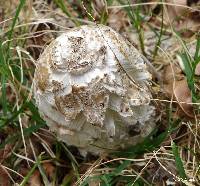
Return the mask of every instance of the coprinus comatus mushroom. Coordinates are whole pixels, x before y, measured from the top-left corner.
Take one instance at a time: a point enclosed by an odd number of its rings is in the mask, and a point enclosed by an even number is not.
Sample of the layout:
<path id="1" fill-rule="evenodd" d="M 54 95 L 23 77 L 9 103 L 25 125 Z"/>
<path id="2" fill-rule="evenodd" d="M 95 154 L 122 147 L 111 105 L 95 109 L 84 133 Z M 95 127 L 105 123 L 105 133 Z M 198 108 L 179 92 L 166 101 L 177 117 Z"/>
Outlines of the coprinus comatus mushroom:
<path id="1" fill-rule="evenodd" d="M 44 51 L 37 62 L 34 80 L 34 96 L 40 113 L 46 122 L 50 129 L 56 133 L 59 139 L 70 145 L 77 146 L 83 156 L 90 152 L 93 154 L 98 154 L 122 149 L 139 142 L 150 133 L 155 124 L 154 116 L 155 112 L 154 106 L 150 104 L 151 97 L 151 93 L 149 89 L 151 76 L 141 55 L 130 43 L 112 29 L 106 26 L 100 25 L 94 26 L 83 26 L 68 30 L 52 42 Z"/>

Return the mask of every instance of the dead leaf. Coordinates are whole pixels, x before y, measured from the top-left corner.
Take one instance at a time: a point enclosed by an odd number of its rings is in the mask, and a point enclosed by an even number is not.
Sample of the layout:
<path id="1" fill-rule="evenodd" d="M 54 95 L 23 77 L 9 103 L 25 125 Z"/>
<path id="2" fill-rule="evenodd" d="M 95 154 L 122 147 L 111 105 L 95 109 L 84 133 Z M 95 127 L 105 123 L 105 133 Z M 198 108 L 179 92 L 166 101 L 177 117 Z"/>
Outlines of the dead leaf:
<path id="1" fill-rule="evenodd" d="M 196 67 L 195 71 L 195 75 L 196 75 L 200 76 L 200 62 L 199 62 Z"/>
<path id="2" fill-rule="evenodd" d="M 183 79 L 183 75 L 181 73 L 182 71 L 179 66 L 178 66 L 174 64 L 170 65 L 167 65 L 164 70 L 163 79 L 164 90 L 168 97 L 171 99 L 171 98 L 173 95 L 173 88 L 175 81 L 178 81 Z"/>
<path id="3" fill-rule="evenodd" d="M 46 163 L 43 164 L 44 171 L 45 169 L 46 175 L 49 177 L 47 178 L 53 179 L 55 168 L 56 167 L 52 165 L 54 164 L 48 162 Z"/>
<path id="4" fill-rule="evenodd" d="M 93 5 L 93 9 L 94 7 L 98 13 L 98 14 L 102 12 L 103 12 L 106 7 L 106 3 L 104 1 L 98 0 L 94 0 L 92 1 Z"/>
<path id="5" fill-rule="evenodd" d="M 39 170 L 35 170 L 31 177 L 30 176 L 29 182 L 29 186 L 43 186 L 42 180 L 41 178 L 41 174 Z M 49 179 L 53 179 L 54 174 L 55 170 L 55 167 L 49 162 L 45 162 L 47 163 L 43 163 L 43 165 L 42 165 Z M 21 168 L 21 172 L 23 175 L 27 175 L 29 171 L 27 168 L 23 168 L 22 170 Z"/>
<path id="6" fill-rule="evenodd" d="M 176 167 L 174 162 L 170 162 L 163 159 L 159 159 L 159 164 L 156 160 L 152 160 L 152 164 L 151 162 L 146 169 L 146 172 L 147 170 L 149 176 L 148 177 L 149 180 L 152 180 L 153 185 L 158 185 L 156 186 L 164 185 L 166 185 L 162 183 L 166 181 L 167 181 L 168 177 L 169 178 L 173 179 L 173 176 L 171 174 L 172 172 L 175 176 L 177 174 Z"/>
<path id="7" fill-rule="evenodd" d="M 183 17 L 184 19 L 189 16 L 186 15 L 189 13 L 188 8 L 182 7 L 187 5 L 187 1 L 185 0 L 167 0 L 166 2 L 170 4 L 177 4 L 175 5 L 167 5 L 166 8 L 167 6 L 167 11 L 164 11 L 164 18 L 166 18 L 165 20 L 167 24 L 172 24 L 172 23 L 177 26 L 181 19 L 182 21 Z"/>
<path id="8" fill-rule="evenodd" d="M 42 186 L 42 184 L 40 176 L 40 172 L 37 170 L 35 170 L 31 177 L 30 176 L 29 183 L 30 185 L 28 186 Z"/>
<path id="9" fill-rule="evenodd" d="M 1 6 L 0 8 L 0 21 L 1 23 L 4 19 L 4 10 Z"/>
<path id="10" fill-rule="evenodd" d="M 167 65 L 164 70 L 164 76 L 163 76 L 165 84 L 173 84 L 174 81 L 178 81 L 184 78 L 183 77 L 183 76 L 181 68 L 175 64 L 171 64 L 173 65 Z"/>
<path id="11" fill-rule="evenodd" d="M 167 5 L 167 11 L 164 11 L 164 18 L 168 18 L 165 20 L 168 25 L 169 23 L 176 27 L 176 30 L 181 32 L 182 34 L 183 35 L 188 36 L 193 35 L 193 32 L 195 32 L 199 30 L 199 26 L 200 26 L 199 22 L 200 18 L 199 20 L 200 15 L 198 11 L 192 11 L 191 9 L 187 8 L 186 8 L 188 1 L 186 0 L 167 0 L 167 3 L 177 4 L 172 6 L 171 5 Z M 197 9 L 198 6 L 195 4 L 194 8 Z M 189 7 L 191 7 L 191 4 L 189 4 Z"/>
<path id="12" fill-rule="evenodd" d="M 121 30 L 127 27 L 128 21 L 127 17 L 124 11 L 119 9 L 111 9 L 113 10 L 109 11 L 108 24 L 110 27 L 119 32 Z"/>
<path id="13" fill-rule="evenodd" d="M 12 149 L 12 145 L 8 144 L 6 144 L 4 148 L 0 150 L 0 163 L 2 163 L 9 155 L 10 154 Z"/>
<path id="14" fill-rule="evenodd" d="M 194 117 L 192 102 L 192 99 L 190 90 L 187 83 L 186 79 L 182 73 L 182 70 L 177 65 L 173 64 L 174 65 L 169 65 L 165 68 L 164 77 L 164 90 L 167 94 L 170 99 L 173 98 L 177 101 L 180 107 L 185 114 L 190 117 Z"/>
<path id="15" fill-rule="evenodd" d="M 170 6 L 172 5 L 168 6 L 168 13 L 171 19 L 172 18 L 174 19 L 183 15 L 189 10 L 182 6 L 187 6 L 187 0 L 167 0 L 167 3 L 172 3 L 177 5 Z"/>
<path id="16" fill-rule="evenodd" d="M 99 186 L 101 182 L 97 180 L 93 181 L 91 181 L 89 182 L 89 186 Z"/>
<path id="17" fill-rule="evenodd" d="M 190 90 L 187 83 L 186 79 L 183 80 L 175 82 L 174 94 L 176 99 L 178 102 L 178 103 L 184 112 L 184 113 L 188 115 L 186 116 L 193 117 L 194 117 L 193 108 L 191 102 L 192 104 L 192 98 Z"/>
<path id="18" fill-rule="evenodd" d="M 190 18 L 182 20 L 176 27 L 176 30 L 181 31 L 181 33 L 184 32 L 191 32 L 189 31 L 195 32 L 199 30 L 200 24 L 199 22 L 195 21 L 192 19 L 188 19 Z M 185 35 L 186 35 L 186 33 L 182 34 Z"/>
<path id="19" fill-rule="evenodd" d="M 9 177 L 8 175 L 2 166 L 0 166 L 0 186 L 10 186 Z"/>

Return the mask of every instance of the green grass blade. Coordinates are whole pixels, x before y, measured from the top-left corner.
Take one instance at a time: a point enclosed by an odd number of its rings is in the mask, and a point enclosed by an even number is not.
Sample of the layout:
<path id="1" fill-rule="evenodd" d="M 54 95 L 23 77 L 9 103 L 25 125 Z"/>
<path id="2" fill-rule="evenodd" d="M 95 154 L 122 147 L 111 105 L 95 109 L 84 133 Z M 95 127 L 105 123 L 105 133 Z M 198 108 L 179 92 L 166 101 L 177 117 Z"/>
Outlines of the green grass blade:
<path id="1" fill-rule="evenodd" d="M 10 77 L 10 71 L 6 62 L 5 55 L 3 55 L 7 52 L 4 51 L 3 45 L 1 39 L 0 41 L 0 71 L 1 75 L 4 75 L 6 77 Z"/>
<path id="2" fill-rule="evenodd" d="M 188 81 L 191 81 L 192 76 L 193 72 L 192 68 L 191 63 L 190 64 L 191 59 L 189 59 L 188 55 L 185 53 L 179 54 L 180 58 L 181 57 L 184 67 L 184 71 L 188 79 Z"/>
<path id="3" fill-rule="evenodd" d="M 24 178 L 20 185 L 21 186 L 25 186 L 26 184 L 29 180 L 33 173 L 37 167 L 38 166 L 36 162 L 34 165 L 28 173 Z"/>
<path id="4" fill-rule="evenodd" d="M 105 7 L 102 13 L 101 14 L 100 20 L 100 24 L 102 24 L 106 25 L 108 20 L 109 15 L 107 11 L 106 12 L 106 7 Z M 107 5 L 106 6 L 111 6 L 113 2 L 113 0 L 107 0 Z"/>
<path id="5" fill-rule="evenodd" d="M 10 144 L 15 142 L 21 138 L 21 132 L 16 132 L 16 133 L 9 137 L 4 140 L 0 145 L 0 149 L 4 148 L 6 144 Z M 24 136 L 29 136 L 34 132 L 36 132 L 41 128 L 45 126 L 45 123 L 38 123 L 37 125 L 33 125 L 27 128 L 23 129 Z"/>
<path id="6" fill-rule="evenodd" d="M 3 50 L 2 43 L 1 41 L 0 46 L 1 61 L 1 65 L 4 64 L 1 69 L 1 73 L 2 71 L 4 72 L 1 77 L 2 91 L 2 102 L 3 112 L 5 116 L 7 113 L 7 106 L 6 85 L 7 79 L 6 75 L 10 74 L 9 73 L 8 66 L 8 60 L 10 56 L 11 41 L 16 23 L 19 16 L 19 14 L 23 7 L 26 1 L 27 0 L 20 0 L 19 6 L 17 8 L 12 24 L 10 29 L 8 33 L 8 38 L 6 54 L 6 58 L 4 61 L 4 56 L 2 50 Z"/>
<path id="7" fill-rule="evenodd" d="M 172 143 L 172 151 L 175 158 L 175 161 L 178 172 L 180 176 L 183 180 L 187 179 L 187 178 L 184 168 L 183 163 L 179 154 L 178 148 L 176 144 L 173 142 Z"/>
<path id="8" fill-rule="evenodd" d="M 143 55 L 146 55 L 145 52 L 144 40 L 143 36 L 142 23 L 143 19 L 140 14 L 141 10 L 140 12 L 141 7 L 139 6 L 137 6 L 133 11 L 133 8 L 129 5 L 131 4 L 129 0 L 127 0 L 127 2 L 129 6 L 124 8 L 127 14 L 131 21 L 132 25 L 137 31 L 140 44 L 141 52 L 142 50 Z M 122 5 L 126 5 L 126 3 L 122 0 L 116 0 Z"/>
<path id="9" fill-rule="evenodd" d="M 188 83 L 190 89 L 192 90 L 194 89 L 193 80 L 193 69 L 191 63 L 192 60 L 190 58 L 186 53 L 182 53 L 178 55 L 181 57 L 184 67 L 184 71 L 186 75 Z"/>
<path id="10" fill-rule="evenodd" d="M 13 115 L 12 113 L 12 117 L 11 115 L 10 117 L 5 119 L 5 121 L 1 124 L 0 125 L 0 130 L 2 128 L 9 123 L 13 122 L 13 121 L 19 114 L 23 112 L 23 111 L 27 106 L 26 102 L 23 104 L 22 105 L 18 110 L 14 110 Z"/>
<path id="11" fill-rule="evenodd" d="M 3 50 L 2 41 L 0 41 L 0 65 L 1 81 L 1 93 L 2 91 L 1 102 L 4 116 L 5 115 L 7 114 L 7 109 L 6 94 L 6 76 L 8 76 L 9 72 L 8 67 L 5 62 L 4 54 Z"/>
<path id="12" fill-rule="evenodd" d="M 194 57 L 195 61 L 196 61 L 199 56 L 200 46 L 200 37 L 197 38 L 196 49 Z"/>
<path id="13" fill-rule="evenodd" d="M 123 169 L 124 170 L 128 165 L 130 165 L 131 162 L 129 160 L 125 160 L 123 163 L 112 172 L 112 175 L 117 175 L 121 173 Z"/>
<path id="14" fill-rule="evenodd" d="M 65 143 L 64 145 L 61 141 L 61 145 L 67 154 L 68 158 L 74 163 L 74 165 L 78 167 L 79 164 L 78 163 L 73 155 L 68 149 L 65 145 Z"/>
<path id="15" fill-rule="evenodd" d="M 71 18 L 71 19 L 75 24 L 76 26 L 80 26 L 80 23 L 74 19 L 73 18 L 73 17 L 68 9 L 65 4 L 63 0 L 54 0 L 54 1 L 59 8 L 70 18 Z"/>
<path id="16" fill-rule="evenodd" d="M 158 52 L 159 47 L 157 46 L 160 46 L 161 42 L 161 39 L 163 34 L 164 20 L 163 15 L 164 17 L 163 7 L 162 5 L 162 12 L 161 13 L 162 15 L 161 20 L 162 18 L 160 31 L 157 42 L 155 46 L 155 48 L 153 54 L 153 60 L 154 60 Z"/>
<path id="17" fill-rule="evenodd" d="M 69 176 L 66 176 L 62 182 L 63 183 L 59 186 L 71 186 L 71 184 L 73 177 L 71 175 L 67 175 Z"/>
<path id="18" fill-rule="evenodd" d="M 25 4 L 26 0 L 20 0 L 20 2 L 17 8 L 12 24 L 9 32 L 8 33 L 8 37 L 7 50 L 7 54 L 6 61 L 8 61 L 8 59 L 10 56 L 11 39 L 13 35 L 14 29 L 15 26 L 20 13 L 22 9 Z"/>
<path id="19" fill-rule="evenodd" d="M 31 176 L 37 167 L 38 167 L 39 170 L 42 178 L 43 178 L 43 181 L 45 186 L 50 185 L 51 185 L 46 175 L 43 167 L 41 166 L 42 154 L 41 155 L 40 153 L 39 158 L 36 159 L 36 163 L 34 165 L 28 173 L 27 175 L 24 179 L 20 185 L 21 186 L 25 186 L 26 184 L 29 180 Z"/>
<path id="20" fill-rule="evenodd" d="M 104 182 L 100 184 L 102 185 L 100 186 L 111 186 L 109 182 L 109 180 L 107 176 L 106 175 L 102 175 L 104 176 L 101 176 L 101 180 Z"/>
<path id="21" fill-rule="evenodd" d="M 7 107 L 7 103 L 6 98 L 7 100 L 6 95 L 6 78 L 3 74 L 1 78 L 1 83 L 2 87 L 1 88 L 2 96 L 1 103 L 2 101 L 3 114 L 6 115 L 7 113 L 7 109 L 8 111 Z"/>

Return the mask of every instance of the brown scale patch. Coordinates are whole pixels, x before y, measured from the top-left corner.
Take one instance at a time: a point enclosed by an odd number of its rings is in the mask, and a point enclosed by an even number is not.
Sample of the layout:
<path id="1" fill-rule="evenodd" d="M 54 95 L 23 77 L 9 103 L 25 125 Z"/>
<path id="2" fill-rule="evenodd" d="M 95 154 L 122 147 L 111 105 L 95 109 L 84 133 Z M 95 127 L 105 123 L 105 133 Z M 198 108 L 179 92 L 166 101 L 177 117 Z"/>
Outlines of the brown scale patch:
<path id="1" fill-rule="evenodd" d="M 68 94 L 70 95 L 62 96 L 55 96 L 55 102 L 56 106 L 60 112 L 70 119 L 74 119 L 76 116 L 80 111 L 80 106 L 77 99 L 73 94 Z"/>
<path id="2" fill-rule="evenodd" d="M 80 51 L 81 49 L 81 45 L 83 48 L 84 41 L 82 37 L 71 37 L 67 39 L 71 42 L 71 47 L 74 53 L 76 53 Z"/>
<path id="3" fill-rule="evenodd" d="M 81 64 L 80 61 L 74 60 L 69 60 L 67 63 L 67 68 L 69 72 L 75 74 L 79 74 L 83 73 L 87 71 L 91 68 L 92 68 L 92 65 L 90 61 L 83 61 Z"/>
<path id="4" fill-rule="evenodd" d="M 69 110 L 73 111 L 78 110 L 80 109 L 80 105 L 79 104 L 82 97 L 88 97 L 88 95 L 86 95 L 85 88 L 84 86 L 79 86 L 73 85 L 72 88 L 72 92 L 70 94 L 63 96 L 55 96 L 55 98 L 56 104 L 59 110 L 64 114 L 65 114 L 65 109 L 71 111 Z"/>
<path id="5" fill-rule="evenodd" d="M 43 91 L 43 93 L 48 85 L 48 83 L 49 75 L 48 68 L 47 68 L 43 66 L 39 66 L 37 72 L 37 76 L 36 76 L 38 80 L 38 85 L 39 89 Z"/>
<path id="6" fill-rule="evenodd" d="M 59 43 L 59 42 L 55 40 L 56 41 L 53 41 L 50 45 L 49 47 L 48 45 L 48 50 L 45 51 L 45 53 L 49 53 L 48 60 L 47 60 L 49 64 L 50 68 L 50 69 L 54 70 L 58 70 L 56 69 L 58 68 L 56 62 L 54 60 L 56 56 L 56 53 L 55 52 L 57 47 Z"/>
<path id="7" fill-rule="evenodd" d="M 64 96 L 56 97 L 56 104 L 61 111 L 63 107 L 70 108 L 68 109 L 73 109 L 77 107 L 77 100 L 75 96 L 71 94 L 69 95 Z"/>
<path id="8" fill-rule="evenodd" d="M 79 93 L 80 92 L 85 91 L 85 87 L 84 86 L 80 86 L 72 85 L 72 93 L 75 94 Z"/>
<path id="9" fill-rule="evenodd" d="M 106 46 L 102 46 L 99 50 L 100 51 L 98 51 L 100 55 L 105 55 L 106 53 L 107 47 Z"/>
<path id="10" fill-rule="evenodd" d="M 105 111 L 106 107 L 107 109 L 108 103 L 108 96 L 103 92 L 96 95 L 93 95 L 93 99 L 95 100 L 95 103 L 97 103 L 97 108 L 98 106 L 99 110 Z"/>
<path id="11" fill-rule="evenodd" d="M 60 92 L 62 89 L 62 84 L 60 82 L 53 80 L 52 82 L 53 88 L 53 92 L 54 94 Z"/>

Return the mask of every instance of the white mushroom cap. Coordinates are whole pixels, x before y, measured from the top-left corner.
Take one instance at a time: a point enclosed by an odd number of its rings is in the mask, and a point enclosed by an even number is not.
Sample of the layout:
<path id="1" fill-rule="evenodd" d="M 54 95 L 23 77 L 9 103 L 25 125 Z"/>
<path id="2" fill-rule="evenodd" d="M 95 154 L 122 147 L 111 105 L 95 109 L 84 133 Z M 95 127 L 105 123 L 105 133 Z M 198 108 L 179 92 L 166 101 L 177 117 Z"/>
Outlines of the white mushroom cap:
<path id="1" fill-rule="evenodd" d="M 65 142 L 69 145 L 73 145 L 79 148 L 80 152 L 84 155 L 88 152 L 95 154 L 103 153 L 109 150 L 113 151 L 122 148 L 138 143 L 142 138 L 150 133 L 154 123 L 154 107 L 150 105 L 151 94 L 148 87 L 151 76 L 147 70 L 146 66 L 139 52 L 127 41 L 123 39 L 120 35 L 110 28 L 102 25 L 96 26 L 82 26 L 68 31 L 53 41 L 45 50 L 39 59 L 36 68 L 34 82 L 34 94 L 39 111 L 47 123 L 51 130 L 55 131 L 59 139 Z"/>

